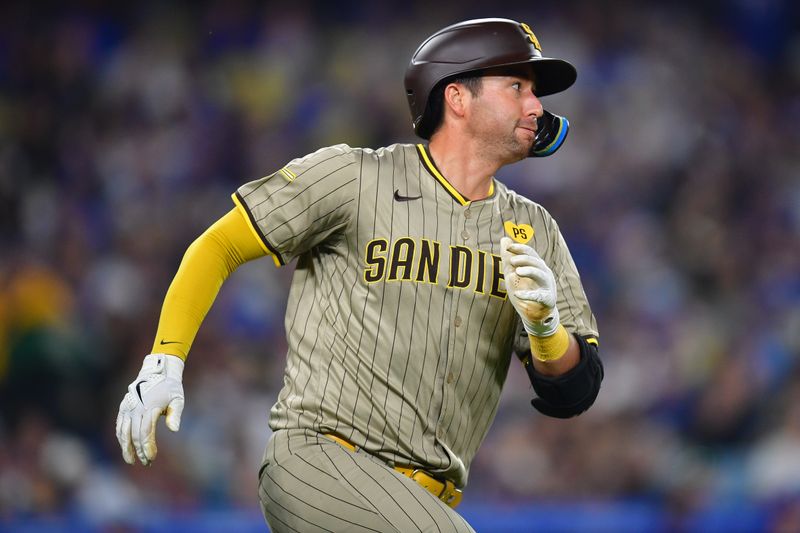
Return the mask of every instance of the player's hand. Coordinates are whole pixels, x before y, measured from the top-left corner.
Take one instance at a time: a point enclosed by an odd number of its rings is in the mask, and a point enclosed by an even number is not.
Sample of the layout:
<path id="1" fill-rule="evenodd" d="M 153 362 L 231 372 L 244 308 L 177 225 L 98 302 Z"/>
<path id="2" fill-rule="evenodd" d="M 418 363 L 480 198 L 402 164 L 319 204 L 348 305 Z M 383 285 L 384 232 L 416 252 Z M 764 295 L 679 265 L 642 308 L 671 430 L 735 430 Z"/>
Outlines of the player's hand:
<path id="1" fill-rule="evenodd" d="M 129 385 L 128 390 L 121 403 L 116 423 L 116 433 L 121 447 L 124 460 L 129 464 L 134 464 L 136 456 L 143 465 L 148 465 L 155 459 L 157 452 L 155 437 L 156 424 L 161 414 L 166 414 L 166 426 L 173 431 L 178 431 L 184 403 L 184 395 L 182 381 L 184 362 L 178 356 L 163 354 L 150 354 L 145 357 L 142 367 L 136 379 Z"/>
<path id="2" fill-rule="evenodd" d="M 538 337 L 546 337 L 555 333 L 559 325 L 559 315 L 556 305 L 557 299 L 556 282 L 552 271 L 532 247 L 518 243 L 505 236 L 501 240 L 501 258 L 507 293 L 512 304 L 519 315 L 527 332 Z"/>

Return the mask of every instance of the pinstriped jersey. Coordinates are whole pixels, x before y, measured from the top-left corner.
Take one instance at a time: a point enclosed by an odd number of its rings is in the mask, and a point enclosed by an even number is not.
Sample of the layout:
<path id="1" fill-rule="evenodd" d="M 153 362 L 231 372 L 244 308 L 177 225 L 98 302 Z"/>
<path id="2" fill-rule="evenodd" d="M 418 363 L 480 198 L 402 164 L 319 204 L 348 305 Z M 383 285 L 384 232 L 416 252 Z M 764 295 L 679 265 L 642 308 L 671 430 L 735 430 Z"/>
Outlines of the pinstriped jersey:
<path id="1" fill-rule="evenodd" d="M 572 333 L 597 337 L 597 329 L 576 268 L 557 225 L 545 209 L 493 180 L 489 197 L 470 202 L 445 180 L 424 145 L 398 144 L 375 150 L 336 145 L 292 161 L 275 173 L 241 186 L 232 197 L 279 266 L 297 258 L 285 323 L 289 346 L 283 386 L 269 416 L 272 429 L 305 428 L 338 435 L 392 464 L 420 467 L 465 486 L 469 466 L 495 415 L 513 351 L 530 351 L 520 320 L 506 295 L 500 260 L 500 239 L 505 235 L 533 247 L 554 272 L 558 291 L 558 308 L 563 325 Z"/>

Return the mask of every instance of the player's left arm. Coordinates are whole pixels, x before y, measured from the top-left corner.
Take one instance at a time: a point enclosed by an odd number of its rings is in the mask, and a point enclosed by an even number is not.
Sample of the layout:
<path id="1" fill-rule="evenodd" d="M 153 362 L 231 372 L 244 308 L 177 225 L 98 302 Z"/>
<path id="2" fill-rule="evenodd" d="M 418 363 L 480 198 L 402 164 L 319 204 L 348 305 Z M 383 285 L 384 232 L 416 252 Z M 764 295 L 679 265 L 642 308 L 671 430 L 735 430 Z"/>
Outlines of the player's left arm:
<path id="1" fill-rule="evenodd" d="M 603 367 L 598 355 L 596 335 L 583 335 L 568 332 L 560 319 L 559 305 L 569 311 L 572 330 L 576 320 L 573 309 L 582 307 L 581 302 L 566 303 L 565 298 L 559 299 L 559 291 L 554 272 L 532 247 L 504 238 L 501 242 L 501 253 L 506 286 L 510 301 L 519 315 L 528 337 L 530 349 L 523 352 L 521 356 L 537 396 L 532 403 L 537 410 L 549 416 L 565 418 L 580 414 L 592 405 L 597 396 L 603 376 Z M 571 258 L 562 257 L 569 254 L 562 237 L 558 233 L 560 259 L 557 263 L 564 268 L 572 269 L 567 273 L 579 279 Z M 586 310 L 591 318 L 591 313 L 584 301 Z"/>

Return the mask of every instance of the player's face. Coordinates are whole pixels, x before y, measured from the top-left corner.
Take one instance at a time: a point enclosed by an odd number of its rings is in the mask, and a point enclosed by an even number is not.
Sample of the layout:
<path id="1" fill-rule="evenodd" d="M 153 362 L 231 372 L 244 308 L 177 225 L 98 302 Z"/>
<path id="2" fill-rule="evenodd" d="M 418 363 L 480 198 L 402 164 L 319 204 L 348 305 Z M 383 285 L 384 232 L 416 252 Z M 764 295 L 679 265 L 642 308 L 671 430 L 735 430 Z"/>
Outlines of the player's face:
<path id="1" fill-rule="evenodd" d="M 482 85 L 479 94 L 471 99 L 469 127 L 472 134 L 478 139 L 488 152 L 494 154 L 504 162 L 514 162 L 526 158 L 536 137 L 537 120 L 542 114 L 542 104 L 534 94 L 534 83 L 530 73 L 524 71 L 512 72 L 492 72 L 482 78 Z"/>

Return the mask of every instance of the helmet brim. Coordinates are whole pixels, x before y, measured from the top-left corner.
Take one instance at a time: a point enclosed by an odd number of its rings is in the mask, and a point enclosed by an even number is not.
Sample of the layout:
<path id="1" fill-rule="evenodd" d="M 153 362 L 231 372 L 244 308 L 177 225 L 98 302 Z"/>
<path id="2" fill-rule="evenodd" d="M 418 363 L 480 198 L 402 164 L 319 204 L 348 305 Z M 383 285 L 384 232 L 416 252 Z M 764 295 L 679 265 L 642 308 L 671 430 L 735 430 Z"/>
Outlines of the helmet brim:
<path id="1" fill-rule="evenodd" d="M 535 81 L 535 93 L 537 97 L 541 97 L 551 95 L 565 90 L 574 84 L 577 78 L 577 72 L 574 66 L 568 62 L 560 59 L 536 57 L 525 61 L 514 62 L 502 65 L 491 67 L 494 69 L 501 69 L 505 67 L 513 67 L 523 65 L 530 65 L 533 70 Z"/>
<path id="2" fill-rule="evenodd" d="M 540 97 L 557 93 L 565 90 L 574 84 L 577 78 L 577 72 L 574 66 L 568 62 L 560 59 L 550 58 L 541 58 L 532 61 L 532 66 L 534 71 L 536 87 L 535 94 Z"/>

